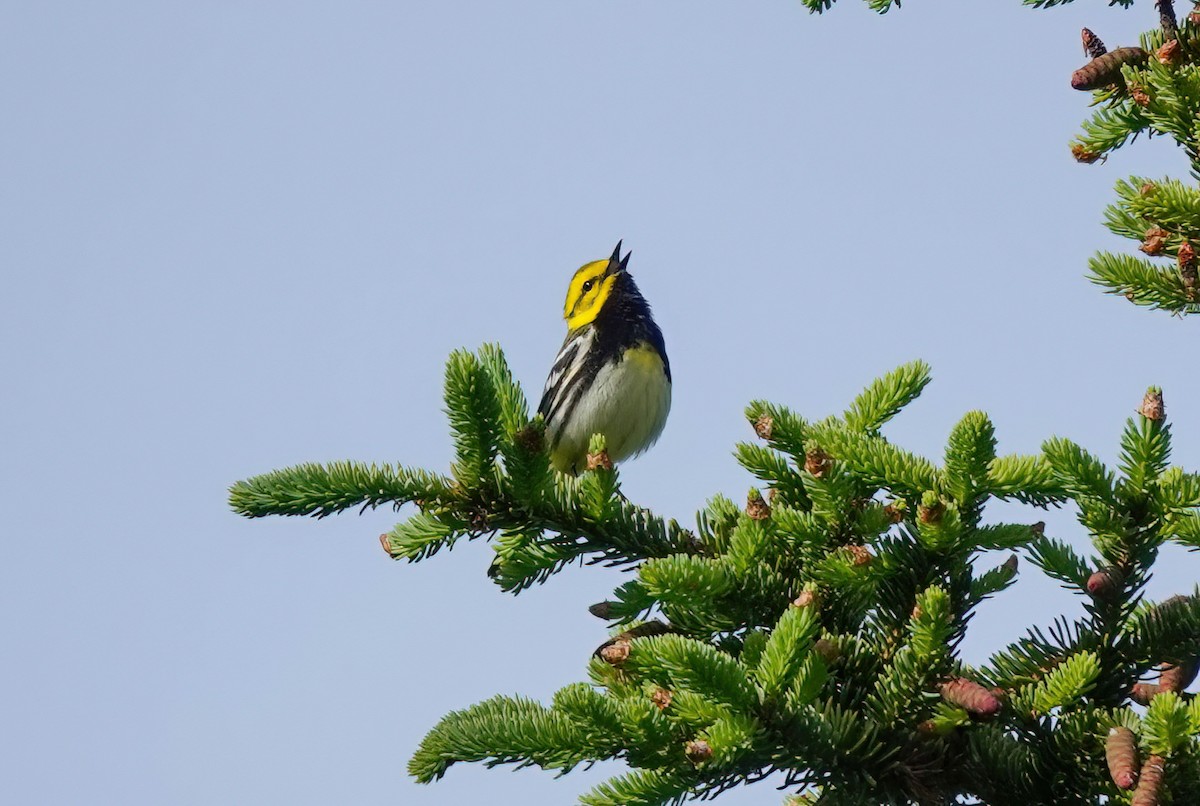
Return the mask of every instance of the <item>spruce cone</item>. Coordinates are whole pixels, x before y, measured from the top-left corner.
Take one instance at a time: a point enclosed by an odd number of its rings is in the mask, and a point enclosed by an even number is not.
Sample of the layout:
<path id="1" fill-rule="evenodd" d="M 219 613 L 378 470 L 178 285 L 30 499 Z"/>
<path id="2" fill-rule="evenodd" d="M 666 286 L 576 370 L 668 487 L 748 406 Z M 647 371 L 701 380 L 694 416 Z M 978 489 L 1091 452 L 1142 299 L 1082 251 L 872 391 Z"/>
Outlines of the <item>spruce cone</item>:
<path id="1" fill-rule="evenodd" d="M 1123 583 L 1122 576 L 1113 568 L 1102 568 L 1091 574 L 1087 580 L 1086 585 L 1087 593 L 1097 600 L 1111 601 L 1119 594 Z"/>
<path id="2" fill-rule="evenodd" d="M 1139 776 L 1136 737 L 1130 729 L 1123 727 L 1112 727 L 1108 733 L 1105 750 L 1107 763 L 1111 778 L 1118 788 L 1128 790 L 1134 788 Z"/>
<path id="3" fill-rule="evenodd" d="M 1134 685 L 1130 692 L 1130 699 L 1139 704 L 1145 706 L 1150 704 L 1151 700 L 1161 692 L 1161 687 L 1157 684 L 1139 682 Z"/>
<path id="4" fill-rule="evenodd" d="M 1121 82 L 1121 67 L 1126 64 L 1141 64 L 1148 60 L 1149 54 L 1140 47 L 1125 47 L 1108 52 L 1095 58 L 1072 75 L 1071 86 L 1078 90 L 1093 90 Z"/>
<path id="5" fill-rule="evenodd" d="M 1177 18 L 1173 4 L 1173 0 L 1156 0 L 1155 4 L 1160 16 L 1160 25 L 1167 39 L 1172 40 L 1177 40 L 1178 36 Z"/>
<path id="6" fill-rule="evenodd" d="M 962 678 L 954 678 L 941 685 L 941 695 L 947 701 L 963 708 L 971 714 L 982 717 L 992 717 L 1001 710 L 1002 702 L 988 689 L 975 682 Z"/>
<path id="7" fill-rule="evenodd" d="M 1180 664 L 1163 664 L 1159 667 L 1161 671 L 1158 684 L 1161 691 L 1181 692 L 1195 680 L 1198 669 L 1197 661 L 1193 660 L 1191 662 Z"/>
<path id="8" fill-rule="evenodd" d="M 1138 785 L 1131 801 L 1131 806 L 1158 806 L 1165 765 L 1165 760 L 1162 756 L 1150 755 L 1142 766 Z"/>

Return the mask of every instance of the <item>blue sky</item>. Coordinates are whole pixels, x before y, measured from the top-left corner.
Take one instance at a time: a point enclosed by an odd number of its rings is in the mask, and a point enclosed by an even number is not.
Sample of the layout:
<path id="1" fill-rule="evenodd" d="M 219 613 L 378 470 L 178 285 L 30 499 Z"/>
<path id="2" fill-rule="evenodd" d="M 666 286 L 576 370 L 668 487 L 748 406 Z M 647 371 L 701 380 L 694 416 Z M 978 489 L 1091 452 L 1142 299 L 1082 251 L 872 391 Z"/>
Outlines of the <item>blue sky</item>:
<path id="1" fill-rule="evenodd" d="M 1196 325 L 1101 296 L 1082 276 L 1096 247 L 1126 248 L 1099 225 L 1114 181 L 1131 173 L 1187 175 L 1186 160 L 1165 141 L 1140 142 L 1101 165 L 1077 166 L 1066 149 L 1089 98 L 1068 88 L 1084 23 L 1115 48 L 1155 21 L 1148 6 L 1127 13 L 1093 1 L 1039 13 L 1011 0 L 975 4 L 917 0 L 882 18 L 849 0 L 819 19 L 792 2 L 531 2 L 26 4 L 7 8 L 0 31 L 0 229 L 3 444 L 0 489 L 6 520 L 0 599 L 5 648 L 0 775 L 13 802 L 59 804 L 566 803 L 617 765 L 567 776 L 461 767 L 430 788 L 410 783 L 403 768 L 418 739 L 445 712 L 502 692 L 544 697 L 581 676 L 606 628 L 585 610 L 623 580 L 619 572 L 579 568 L 515 599 L 485 579 L 490 550 L 474 543 L 415 567 L 388 562 L 375 539 L 397 516 L 385 511 L 329 519 L 244 521 L 225 508 L 232 481 L 292 463 L 348 458 L 446 468 L 451 452 L 440 401 L 443 360 L 452 349 L 497 340 L 534 397 L 564 333 L 560 305 L 571 271 L 626 239 L 632 270 L 665 332 L 675 378 L 674 410 L 659 446 L 622 470 L 628 496 L 683 520 L 716 491 L 740 499 L 752 481 L 731 458 L 747 400 L 763 396 L 815 417 L 836 411 L 877 374 L 919 356 L 934 365 L 935 384 L 887 433 L 906 447 L 938 457 L 949 429 L 967 409 L 990 412 L 1005 452 L 1032 452 L 1053 433 L 1075 439 L 1111 461 L 1122 425 L 1150 383 L 1164 386 L 1180 464 L 1200 466 L 1200 389 L 1190 351 Z M 1026 566 L 1017 589 L 984 605 L 963 650 L 970 661 L 1079 602 Z M 1192 587 L 1196 558 L 1172 549 L 1151 586 L 1156 597 Z M 993 516 L 1048 521 L 1051 534 L 1082 544 L 1070 512 L 1039 514 L 1011 506 Z M 725 795 L 721 803 L 772 803 L 780 795 L 763 785 Z"/>

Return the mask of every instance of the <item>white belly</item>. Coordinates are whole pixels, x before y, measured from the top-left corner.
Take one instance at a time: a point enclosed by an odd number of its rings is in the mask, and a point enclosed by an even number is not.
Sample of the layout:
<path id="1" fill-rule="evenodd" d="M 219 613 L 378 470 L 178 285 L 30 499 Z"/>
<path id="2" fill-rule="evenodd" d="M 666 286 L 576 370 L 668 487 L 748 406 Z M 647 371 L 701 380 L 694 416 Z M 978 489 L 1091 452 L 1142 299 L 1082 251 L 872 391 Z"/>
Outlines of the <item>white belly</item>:
<path id="1" fill-rule="evenodd" d="M 556 444 L 553 456 L 555 467 L 565 472 L 584 469 L 588 444 L 592 433 L 604 434 L 610 459 L 617 462 L 640 453 L 654 444 L 664 428 L 671 402 L 671 385 L 667 378 L 660 358 L 649 348 L 634 348 L 627 351 L 621 361 L 604 365 L 598 372 L 589 391 L 581 398 L 565 428 L 558 434 L 552 436 Z"/>

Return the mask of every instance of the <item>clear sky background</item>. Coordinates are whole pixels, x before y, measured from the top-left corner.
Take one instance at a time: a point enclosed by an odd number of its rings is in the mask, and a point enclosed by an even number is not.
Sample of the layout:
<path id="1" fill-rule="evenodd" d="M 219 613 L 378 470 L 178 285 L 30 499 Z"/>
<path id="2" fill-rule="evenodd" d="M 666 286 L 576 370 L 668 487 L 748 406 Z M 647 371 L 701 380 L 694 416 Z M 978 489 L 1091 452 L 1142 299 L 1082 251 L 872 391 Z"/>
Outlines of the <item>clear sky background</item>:
<path id="1" fill-rule="evenodd" d="M 765 396 L 815 418 L 839 410 L 873 377 L 918 356 L 934 365 L 935 383 L 887 432 L 905 447 L 938 457 L 950 427 L 970 408 L 990 412 L 1005 452 L 1034 452 L 1048 435 L 1070 436 L 1112 462 L 1121 428 L 1149 384 L 1164 385 L 1180 464 L 1200 468 L 1196 325 L 1105 297 L 1082 278 L 1096 247 L 1128 249 L 1099 224 L 1114 181 L 1131 173 L 1186 176 L 1186 160 L 1165 140 L 1137 143 L 1102 165 L 1076 165 L 1066 149 L 1090 98 L 1069 88 L 1084 23 L 1115 48 L 1156 22 L 1150 2 L 1125 12 L 1096 0 L 1040 12 L 1011 1 L 912 0 L 883 18 L 848 0 L 820 19 L 791 1 L 434 2 L 11 3 L 0 14 L 0 351 L 4 560 L 0 568 L 0 775 L 9 802 L 32 804 L 562 804 L 621 767 L 611 764 L 566 776 L 461 766 L 431 788 L 412 784 L 403 769 L 418 740 L 444 713 L 502 692 L 542 697 L 579 678 L 606 628 L 585 610 L 626 578 L 617 571 L 574 569 L 515 599 L 487 581 L 488 546 L 468 543 L 419 566 L 389 562 L 376 542 L 396 514 L 246 521 L 226 509 L 230 482 L 292 463 L 348 458 L 446 468 L 451 451 L 441 403 L 442 364 L 451 349 L 497 340 L 534 399 L 564 333 L 560 304 L 572 270 L 626 240 L 635 274 L 665 333 L 675 377 L 674 411 L 658 447 L 622 470 L 627 494 L 663 514 L 686 519 L 716 491 L 740 500 L 752 480 L 730 456 L 735 441 L 752 436 L 740 413 L 747 400 Z M 1078 616 L 1079 601 L 1025 565 L 1017 588 L 983 605 L 963 652 L 972 662 L 1060 612 Z M 1200 568 L 1194 556 L 1170 549 L 1150 589 L 1155 598 L 1192 587 Z M 1084 545 L 1072 516 L 1008 507 L 991 516 L 1050 523 L 1050 534 Z M 782 795 L 763 784 L 723 796 L 728 804 L 778 803 Z"/>

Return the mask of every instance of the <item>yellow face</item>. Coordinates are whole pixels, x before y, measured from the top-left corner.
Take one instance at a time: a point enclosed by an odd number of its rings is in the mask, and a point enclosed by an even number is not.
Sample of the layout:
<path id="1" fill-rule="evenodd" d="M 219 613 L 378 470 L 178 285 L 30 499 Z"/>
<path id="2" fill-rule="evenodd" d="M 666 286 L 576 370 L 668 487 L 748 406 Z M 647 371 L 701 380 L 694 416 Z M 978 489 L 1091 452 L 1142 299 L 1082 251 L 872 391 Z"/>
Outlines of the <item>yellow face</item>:
<path id="1" fill-rule="evenodd" d="M 571 281 L 564 306 L 564 317 L 572 331 L 591 323 L 596 317 L 609 297 L 617 278 L 615 273 L 607 274 L 611 261 L 604 259 L 586 264 L 577 271 Z"/>

